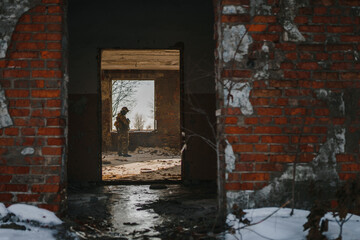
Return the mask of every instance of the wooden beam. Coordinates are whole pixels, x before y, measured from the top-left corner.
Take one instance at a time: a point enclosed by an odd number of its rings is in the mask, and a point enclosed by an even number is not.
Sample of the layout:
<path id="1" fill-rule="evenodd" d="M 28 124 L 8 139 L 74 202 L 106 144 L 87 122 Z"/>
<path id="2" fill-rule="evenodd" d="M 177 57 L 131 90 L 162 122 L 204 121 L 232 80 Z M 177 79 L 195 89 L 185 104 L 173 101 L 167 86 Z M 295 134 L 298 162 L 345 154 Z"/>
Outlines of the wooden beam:
<path id="1" fill-rule="evenodd" d="M 101 61 L 101 69 L 104 70 L 180 70 L 180 50 L 102 50 Z"/>

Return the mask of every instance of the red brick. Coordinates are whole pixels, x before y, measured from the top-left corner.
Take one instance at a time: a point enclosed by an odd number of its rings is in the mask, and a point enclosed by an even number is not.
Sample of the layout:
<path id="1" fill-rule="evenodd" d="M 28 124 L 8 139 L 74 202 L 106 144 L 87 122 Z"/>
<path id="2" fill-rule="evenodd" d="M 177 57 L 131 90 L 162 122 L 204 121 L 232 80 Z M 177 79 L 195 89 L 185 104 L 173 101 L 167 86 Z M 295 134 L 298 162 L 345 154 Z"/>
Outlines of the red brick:
<path id="1" fill-rule="evenodd" d="M 37 33 L 33 35 L 32 39 L 35 40 L 39 40 L 56 41 L 60 41 L 62 39 L 62 35 L 59 33 Z"/>
<path id="2" fill-rule="evenodd" d="M 354 30 L 353 26 L 327 26 L 327 31 L 331 33 L 352 33 Z"/>
<path id="3" fill-rule="evenodd" d="M 324 80 L 337 80 L 339 77 L 338 73 L 326 72 L 314 72 L 313 75 L 313 79 Z"/>
<path id="4" fill-rule="evenodd" d="M 35 23 L 61 23 L 62 21 L 62 16 L 60 15 L 35 15 L 32 17 L 32 21 Z"/>
<path id="5" fill-rule="evenodd" d="M 226 23 L 242 23 L 249 22 L 251 18 L 250 17 L 249 15 L 222 15 L 221 18 L 221 22 Z"/>
<path id="6" fill-rule="evenodd" d="M 33 70 L 32 73 L 32 77 L 47 78 L 61 78 L 61 73 L 62 75 L 61 71 L 49 70 Z"/>
<path id="7" fill-rule="evenodd" d="M 284 114 L 283 113 L 283 112 L 281 108 L 257 108 L 257 114 L 260 115 L 276 116 Z"/>
<path id="8" fill-rule="evenodd" d="M 314 62 L 302 62 L 297 64 L 297 68 L 305 70 L 315 70 L 319 68 L 319 67 L 318 63 Z"/>
<path id="9" fill-rule="evenodd" d="M 254 187 L 253 183 L 248 183 L 250 182 L 243 183 L 235 182 L 233 183 L 225 183 L 225 189 L 228 190 L 253 190 L 254 188 Z"/>
<path id="10" fill-rule="evenodd" d="M 324 45 L 322 44 L 305 44 L 301 45 L 298 45 L 298 50 L 303 51 L 311 51 L 309 52 L 318 51 L 324 51 Z"/>
<path id="11" fill-rule="evenodd" d="M 31 23 L 31 16 L 26 14 L 26 15 L 21 16 L 18 22 L 19 23 Z"/>
<path id="12" fill-rule="evenodd" d="M 353 155 L 347 154 L 337 154 L 336 156 L 337 162 L 355 162 L 355 159 Z"/>
<path id="13" fill-rule="evenodd" d="M 59 174 L 61 168 L 58 166 L 32 166 L 31 169 L 31 174 Z M 42 162 L 41 160 L 37 162 L 41 164 L 43 161 Z"/>
<path id="14" fill-rule="evenodd" d="M 240 142 L 247 143 L 255 143 L 259 142 L 259 136 L 251 135 L 253 136 L 240 136 Z"/>
<path id="15" fill-rule="evenodd" d="M 310 72 L 296 71 L 284 71 L 284 78 L 297 79 L 309 79 L 310 77 Z"/>
<path id="16" fill-rule="evenodd" d="M 8 184 L 4 185 L 4 191 L 11 192 L 27 192 L 28 190 L 28 186 L 24 184 Z"/>
<path id="17" fill-rule="evenodd" d="M 241 162 L 266 162 L 268 160 L 268 156 L 264 154 L 241 154 L 240 157 Z"/>
<path id="18" fill-rule="evenodd" d="M 47 136 L 59 136 L 63 135 L 64 132 L 62 128 L 39 128 L 38 131 L 38 135 Z"/>
<path id="19" fill-rule="evenodd" d="M 264 31 L 267 27 L 267 25 L 259 24 L 253 24 L 249 26 L 248 29 L 249 32 L 260 32 Z"/>
<path id="20" fill-rule="evenodd" d="M 61 50 L 62 48 L 62 47 L 61 43 L 54 42 L 50 42 L 48 43 L 47 44 L 47 49 L 52 50 Z M 61 51 L 60 54 L 61 56 Z"/>
<path id="21" fill-rule="evenodd" d="M 295 52 L 291 52 L 289 53 L 288 53 L 284 56 L 288 59 L 293 60 L 297 59 L 297 53 Z"/>
<path id="22" fill-rule="evenodd" d="M 329 54 L 325 53 L 320 53 L 316 54 L 316 59 L 319 60 L 327 60 L 329 58 Z"/>
<path id="23" fill-rule="evenodd" d="M 246 78 L 250 78 L 252 74 L 252 72 L 247 70 L 223 70 L 222 75 L 224 77 L 237 77 Z"/>
<path id="24" fill-rule="evenodd" d="M 282 162 L 287 163 L 296 161 L 295 160 L 295 156 L 293 155 L 271 155 L 270 157 L 270 161 L 273 162 Z"/>
<path id="25" fill-rule="evenodd" d="M 352 44 L 330 44 L 326 46 L 327 50 L 330 51 L 340 51 L 353 50 L 353 48 L 354 48 Z"/>
<path id="26" fill-rule="evenodd" d="M 55 145 L 60 146 L 65 144 L 65 139 L 63 138 L 48 138 L 47 143 L 49 145 Z"/>
<path id="27" fill-rule="evenodd" d="M 28 65 L 27 61 L 19 60 L 13 61 L 15 60 L 10 60 L 9 62 L 8 60 L 7 66 L 11 68 L 27 68 L 28 66 Z"/>
<path id="28" fill-rule="evenodd" d="M 326 23 L 335 24 L 339 22 L 339 18 L 334 16 L 329 17 L 327 16 L 315 16 L 312 18 L 312 22 L 315 23 Z M 323 32 L 324 30 L 324 28 L 322 27 L 317 30 L 320 30 L 315 32 Z"/>
<path id="29" fill-rule="evenodd" d="M 50 108 L 55 107 L 59 107 L 57 108 L 61 107 L 61 100 L 47 100 L 46 105 L 46 106 Z"/>
<path id="30" fill-rule="evenodd" d="M 46 11 L 46 6 L 42 5 L 38 5 L 40 6 L 37 6 L 31 9 L 29 12 L 34 13 L 45 13 Z"/>
<path id="31" fill-rule="evenodd" d="M 9 112 L 11 116 L 16 117 L 24 117 L 29 116 L 30 112 L 30 110 L 28 109 L 22 109 L 18 108 L 16 109 L 9 109 Z"/>
<path id="32" fill-rule="evenodd" d="M 59 185 L 54 185 L 49 184 L 45 185 L 33 185 L 32 188 L 32 192 L 37 192 L 41 193 L 50 192 L 59 192 Z"/>
<path id="33" fill-rule="evenodd" d="M 257 171 L 281 171 L 283 170 L 283 166 L 280 164 L 268 163 L 264 163 L 266 164 L 256 164 L 255 169 Z"/>
<path id="34" fill-rule="evenodd" d="M 12 52 L 10 55 L 11 58 L 16 59 L 31 59 L 38 58 L 39 54 L 38 52 Z"/>
<path id="35" fill-rule="evenodd" d="M 270 176 L 270 174 L 268 173 L 242 173 L 241 176 L 241 180 L 244 181 L 265 181 L 269 180 Z"/>
<path id="36" fill-rule="evenodd" d="M 238 144 L 231 146 L 233 147 L 233 151 L 236 152 L 252 152 L 253 150 L 253 146 L 250 144 Z"/>
<path id="37" fill-rule="evenodd" d="M 265 41 L 278 42 L 280 37 L 278 34 L 253 34 L 251 35 L 253 39 L 253 40 L 258 41 Z"/>
<path id="38" fill-rule="evenodd" d="M 10 136 L 18 136 L 19 132 L 19 129 L 17 128 L 5 128 L 5 135 Z"/>
<path id="39" fill-rule="evenodd" d="M 60 183 L 60 177 L 58 176 L 51 176 L 46 178 L 46 183 Z"/>
<path id="40" fill-rule="evenodd" d="M 29 172 L 29 167 L 17 166 L 0 166 L 0 172 L 3 174 L 28 174 Z"/>
<path id="41" fill-rule="evenodd" d="M 237 136 L 227 136 L 226 138 L 230 144 L 237 143 L 239 142 L 239 140 Z"/>
<path id="42" fill-rule="evenodd" d="M 291 109 L 286 109 L 285 112 L 286 115 L 292 115 L 290 116 L 299 115 L 305 115 L 306 113 L 306 109 L 304 108 L 289 108 Z"/>
<path id="43" fill-rule="evenodd" d="M 39 98 L 53 98 L 60 97 L 60 90 L 32 90 L 31 95 L 32 97 Z"/>
<path id="44" fill-rule="evenodd" d="M 289 143 L 289 137 L 287 136 L 262 136 L 262 142 L 265 143 Z"/>
<path id="45" fill-rule="evenodd" d="M 16 49 L 21 50 L 38 50 L 45 49 L 45 43 L 39 42 L 21 42 L 16 44 Z"/>
<path id="46" fill-rule="evenodd" d="M 47 124 L 45 125 L 50 126 L 65 126 L 65 121 L 64 119 L 54 118 L 52 119 L 47 119 Z"/>
<path id="47" fill-rule="evenodd" d="M 343 42 L 360 42 L 360 36 L 358 35 L 359 36 L 349 35 L 344 35 L 342 36 L 341 36 L 340 40 Z"/>
<path id="48" fill-rule="evenodd" d="M 328 116 L 330 112 L 329 109 L 315 109 L 314 112 L 316 116 Z"/>
<path id="49" fill-rule="evenodd" d="M 275 118 L 272 119 L 274 119 L 274 123 L 277 124 L 287 124 L 288 119 L 285 117 L 279 117 Z"/>
<path id="50" fill-rule="evenodd" d="M 23 78 L 28 77 L 30 76 L 30 72 L 26 70 L 4 70 L 4 72 L 3 76 L 6 78 L 12 78 L 10 77 L 17 78 Z"/>
<path id="51" fill-rule="evenodd" d="M 341 171 L 348 171 L 359 172 L 360 170 L 360 164 L 355 164 L 355 163 L 353 164 L 342 164 L 341 169 Z"/>
<path id="52" fill-rule="evenodd" d="M 13 176 L 9 175 L 0 175 L 0 183 L 9 183 L 11 180 Z"/>
<path id="53" fill-rule="evenodd" d="M 48 51 L 44 51 L 42 52 L 41 53 L 41 57 L 44 59 L 61 59 L 62 57 L 62 52 L 56 52 Z"/>
<path id="54" fill-rule="evenodd" d="M 341 180 L 357 179 L 355 178 L 357 178 L 357 174 L 355 173 L 339 173 L 339 176 Z"/>
<path id="55" fill-rule="evenodd" d="M 239 163 L 235 165 L 235 170 L 238 171 L 246 171 L 250 172 L 254 170 L 254 164 L 250 163 Z"/>
<path id="56" fill-rule="evenodd" d="M 228 124 L 236 124 L 238 122 L 238 118 L 234 117 L 229 117 L 225 118 L 225 123 Z"/>
<path id="57" fill-rule="evenodd" d="M 250 125 L 257 124 L 258 122 L 258 118 L 254 117 L 246 117 L 244 121 L 246 125 L 247 124 Z"/>
<path id="58" fill-rule="evenodd" d="M 47 28 L 48 31 L 55 32 L 61 32 L 62 30 L 62 25 L 60 24 L 47 24 L 46 28 Z"/>
<path id="59" fill-rule="evenodd" d="M 280 68 L 283 69 L 293 69 L 294 68 L 294 64 L 290 62 L 285 62 L 281 63 L 281 64 Z"/>
<path id="60" fill-rule="evenodd" d="M 293 136 L 292 138 L 292 142 L 294 143 L 298 143 L 299 139 L 300 138 L 300 142 L 303 143 L 315 143 L 319 142 L 319 137 L 317 136 L 301 136 L 301 139 L 299 136 Z"/>
<path id="61" fill-rule="evenodd" d="M 21 32 L 43 32 L 45 30 L 45 26 L 42 24 L 18 24 L 16 27 L 16 31 Z"/>
<path id="62" fill-rule="evenodd" d="M 8 193 L 0 193 L 0 202 L 10 202 L 12 200 L 13 196 L 12 194 Z"/>
<path id="63" fill-rule="evenodd" d="M 35 128 L 22 128 L 21 130 L 21 134 L 24 136 L 34 136 L 35 134 Z"/>
<path id="64" fill-rule="evenodd" d="M 20 202 L 38 202 L 40 199 L 40 194 L 18 194 L 16 195 L 17 197 L 17 201 Z"/>
<path id="65" fill-rule="evenodd" d="M 327 13 L 327 8 L 325 7 L 315 7 L 314 10 L 314 14 L 317 15 L 323 15 Z"/>
<path id="66" fill-rule="evenodd" d="M 302 32 L 324 32 L 324 30 L 325 30 L 323 26 L 318 26 L 302 25 L 303 26 L 299 26 L 299 30 Z"/>
<path id="67" fill-rule="evenodd" d="M 299 24 L 303 24 L 308 23 L 308 19 L 310 18 L 303 16 L 296 16 L 294 20 L 295 23 Z"/>
<path id="68" fill-rule="evenodd" d="M 270 152 L 281 153 L 285 152 L 284 147 L 285 146 L 279 145 L 270 145 Z"/>
<path id="69" fill-rule="evenodd" d="M 247 134 L 252 133 L 252 128 L 250 127 L 237 127 L 227 126 L 225 129 L 225 133 L 228 134 Z"/>
<path id="70" fill-rule="evenodd" d="M 276 16 L 256 16 L 253 18 L 253 22 L 258 23 L 275 23 L 276 21 Z"/>

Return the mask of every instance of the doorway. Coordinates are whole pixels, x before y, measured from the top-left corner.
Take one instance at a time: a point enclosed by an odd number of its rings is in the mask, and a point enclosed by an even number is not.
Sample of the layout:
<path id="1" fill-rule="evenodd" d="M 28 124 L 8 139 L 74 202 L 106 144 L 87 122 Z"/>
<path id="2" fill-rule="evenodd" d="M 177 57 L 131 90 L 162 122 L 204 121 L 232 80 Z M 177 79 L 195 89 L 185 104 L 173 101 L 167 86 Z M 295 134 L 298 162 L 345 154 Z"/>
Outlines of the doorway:
<path id="1" fill-rule="evenodd" d="M 101 77 L 102 121 L 102 181 L 134 181 L 138 182 L 171 181 L 181 181 L 181 139 L 180 128 L 181 124 L 180 105 L 180 50 L 126 50 L 106 49 L 101 51 Z M 126 118 L 126 123 L 117 124 L 117 118 L 120 122 L 121 117 Z M 126 109 L 125 113 L 122 109 Z"/>

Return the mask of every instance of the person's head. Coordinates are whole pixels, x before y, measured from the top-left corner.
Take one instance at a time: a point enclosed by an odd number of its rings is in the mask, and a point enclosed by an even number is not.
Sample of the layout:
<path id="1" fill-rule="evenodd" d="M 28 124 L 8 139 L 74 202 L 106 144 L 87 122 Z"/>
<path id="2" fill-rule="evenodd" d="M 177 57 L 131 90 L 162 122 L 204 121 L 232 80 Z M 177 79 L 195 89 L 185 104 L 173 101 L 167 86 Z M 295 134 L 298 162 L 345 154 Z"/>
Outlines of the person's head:
<path id="1" fill-rule="evenodd" d="M 122 108 L 120 113 L 123 115 L 126 115 L 129 111 L 127 107 L 124 107 Z"/>

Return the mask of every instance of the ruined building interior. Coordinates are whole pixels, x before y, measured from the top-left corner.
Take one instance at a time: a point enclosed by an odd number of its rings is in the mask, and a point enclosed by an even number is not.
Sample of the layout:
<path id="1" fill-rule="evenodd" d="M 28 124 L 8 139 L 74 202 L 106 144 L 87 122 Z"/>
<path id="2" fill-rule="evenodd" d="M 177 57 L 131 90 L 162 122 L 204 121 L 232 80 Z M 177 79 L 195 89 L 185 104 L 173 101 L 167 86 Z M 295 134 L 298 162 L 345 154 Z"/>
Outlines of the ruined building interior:
<path id="1" fill-rule="evenodd" d="M 172 234 L 202 234 L 213 224 L 211 233 L 222 230 L 227 214 L 240 209 L 287 206 L 309 210 L 319 201 L 325 201 L 332 211 L 339 206 L 339 190 L 345 184 L 359 185 L 360 161 L 359 149 L 360 139 L 360 1 L 356 0 L 152 0 L 119 1 L 115 0 L 0 0 L 0 204 L 0 208 L 9 209 L 12 204 L 25 203 L 49 210 L 61 216 L 68 216 L 87 229 L 89 238 L 105 234 L 109 237 L 128 237 L 158 236 L 171 239 Z M 123 106 L 130 110 L 126 115 L 130 120 L 128 155 L 118 153 L 119 135 L 113 123 Z M 110 227 L 127 234 L 113 236 Z M 354 213 L 359 213 L 359 209 L 350 209 Z M 198 229 L 193 228 L 200 221 Z"/>

